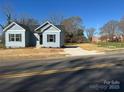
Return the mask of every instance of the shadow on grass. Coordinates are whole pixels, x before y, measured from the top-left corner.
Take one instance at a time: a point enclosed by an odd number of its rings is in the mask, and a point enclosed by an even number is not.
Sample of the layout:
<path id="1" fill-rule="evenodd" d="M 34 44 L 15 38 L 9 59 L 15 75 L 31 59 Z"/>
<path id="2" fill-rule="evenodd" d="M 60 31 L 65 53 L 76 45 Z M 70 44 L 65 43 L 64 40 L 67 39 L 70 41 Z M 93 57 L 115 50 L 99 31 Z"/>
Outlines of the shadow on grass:
<path id="1" fill-rule="evenodd" d="M 62 48 L 76 48 L 80 46 L 71 45 L 67 45 Z"/>

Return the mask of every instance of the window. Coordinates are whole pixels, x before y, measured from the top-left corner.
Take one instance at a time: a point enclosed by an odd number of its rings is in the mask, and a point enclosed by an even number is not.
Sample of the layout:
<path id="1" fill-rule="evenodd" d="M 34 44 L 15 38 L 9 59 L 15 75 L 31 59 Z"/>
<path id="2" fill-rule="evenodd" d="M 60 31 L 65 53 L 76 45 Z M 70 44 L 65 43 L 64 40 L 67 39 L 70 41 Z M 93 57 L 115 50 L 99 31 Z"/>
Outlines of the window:
<path id="1" fill-rule="evenodd" d="M 9 41 L 14 41 L 14 34 L 9 34 Z"/>
<path id="2" fill-rule="evenodd" d="M 21 34 L 9 34 L 9 41 L 21 41 Z"/>
<path id="3" fill-rule="evenodd" d="M 56 39 L 55 35 L 47 35 L 47 42 L 57 42 L 55 41 Z"/>
<path id="4" fill-rule="evenodd" d="M 21 34 L 16 34 L 16 41 L 21 41 Z"/>

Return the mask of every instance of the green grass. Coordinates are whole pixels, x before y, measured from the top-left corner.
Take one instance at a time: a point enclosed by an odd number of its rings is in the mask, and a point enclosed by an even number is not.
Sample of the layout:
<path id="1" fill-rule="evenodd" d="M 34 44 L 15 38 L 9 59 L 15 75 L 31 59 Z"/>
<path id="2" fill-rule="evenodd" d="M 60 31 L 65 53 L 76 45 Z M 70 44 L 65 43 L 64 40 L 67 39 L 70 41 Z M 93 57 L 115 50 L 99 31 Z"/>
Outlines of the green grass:
<path id="1" fill-rule="evenodd" d="M 98 48 L 99 47 L 100 47 L 112 49 L 120 48 L 124 48 L 124 42 L 100 42 L 96 44 Z M 67 43 L 64 45 L 73 45 L 71 46 L 81 44 L 86 44 L 84 43 Z M 89 42 L 89 44 L 90 44 L 90 43 Z"/>
<path id="2" fill-rule="evenodd" d="M 116 48 L 124 48 L 124 43 L 120 42 L 101 42 L 97 44 L 99 48 L 100 47 L 104 47 L 113 49 Z"/>

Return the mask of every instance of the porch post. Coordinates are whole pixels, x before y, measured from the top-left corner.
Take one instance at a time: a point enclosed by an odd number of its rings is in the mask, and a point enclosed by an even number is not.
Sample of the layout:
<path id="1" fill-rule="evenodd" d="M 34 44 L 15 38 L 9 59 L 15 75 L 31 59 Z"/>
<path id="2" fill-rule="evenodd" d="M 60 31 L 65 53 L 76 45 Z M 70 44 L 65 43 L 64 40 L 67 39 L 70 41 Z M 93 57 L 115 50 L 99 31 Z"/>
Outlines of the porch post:
<path id="1" fill-rule="evenodd" d="M 36 46 L 39 46 L 40 44 L 40 37 L 38 33 L 34 33 L 34 35 L 35 35 L 37 39 L 36 42 Z"/>

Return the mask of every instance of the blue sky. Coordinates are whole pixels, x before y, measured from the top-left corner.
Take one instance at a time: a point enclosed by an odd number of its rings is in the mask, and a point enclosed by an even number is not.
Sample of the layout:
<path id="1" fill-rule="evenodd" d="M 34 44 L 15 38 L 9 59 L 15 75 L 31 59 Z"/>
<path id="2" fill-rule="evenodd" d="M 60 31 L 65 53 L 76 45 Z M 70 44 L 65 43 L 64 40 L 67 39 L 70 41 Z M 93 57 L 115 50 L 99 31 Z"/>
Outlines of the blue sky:
<path id="1" fill-rule="evenodd" d="M 84 25 L 87 27 L 96 27 L 94 28 L 100 27 L 106 22 L 109 20 L 113 19 L 118 20 L 122 17 L 124 16 L 124 0 L 0 0 L 0 6 L 5 5 L 7 3 L 8 3 L 12 6 L 14 10 L 18 15 L 22 14 L 26 14 L 31 16 L 39 20 L 40 21 L 46 18 L 50 15 L 57 14 L 63 15 L 65 17 L 76 16 L 80 16 L 83 20 Z M 0 23 L 4 23 L 5 21 L 5 19 L 1 11 L 0 12 Z"/>

